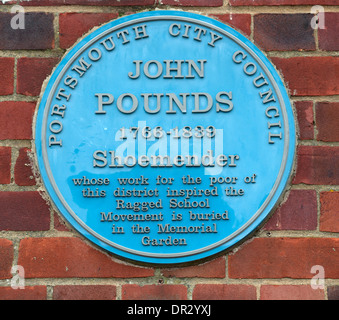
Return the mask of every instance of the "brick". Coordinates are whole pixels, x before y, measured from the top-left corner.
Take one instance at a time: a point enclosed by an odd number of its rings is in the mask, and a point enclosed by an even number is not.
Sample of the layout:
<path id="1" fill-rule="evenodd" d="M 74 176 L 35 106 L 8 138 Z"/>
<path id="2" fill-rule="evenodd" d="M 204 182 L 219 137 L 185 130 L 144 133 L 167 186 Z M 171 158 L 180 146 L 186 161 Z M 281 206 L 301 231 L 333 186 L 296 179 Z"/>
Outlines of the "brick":
<path id="1" fill-rule="evenodd" d="M 235 253 L 228 257 L 229 267 L 229 278 L 243 278 L 258 279 L 271 278 L 275 279 L 284 278 L 290 278 L 297 279 L 301 278 L 308 279 L 313 277 L 314 275 L 311 271 L 312 266 L 316 265 L 320 265 L 324 267 L 326 278 L 338 279 L 339 275 L 339 269 L 337 268 L 339 261 L 339 239 L 335 238 L 257 238 L 252 241 L 245 244 Z"/>
<path id="2" fill-rule="evenodd" d="M 61 286 L 55 286 L 53 289 L 53 300 L 116 300 L 116 286 L 112 285 L 63 285 Z"/>
<path id="3" fill-rule="evenodd" d="M 162 274 L 166 277 L 175 277 L 180 278 L 191 277 L 214 278 L 225 278 L 226 274 L 225 270 L 226 268 L 225 261 L 225 257 L 221 257 L 209 262 L 195 266 L 190 266 L 182 268 L 178 268 L 166 269 L 162 270 Z"/>
<path id="4" fill-rule="evenodd" d="M 0 287 L 0 300 L 47 300 L 47 287 L 45 286 L 27 286 L 23 289 L 13 289 L 10 287 Z"/>
<path id="5" fill-rule="evenodd" d="M 314 289 L 309 285 L 262 285 L 260 289 L 260 300 L 325 300 L 325 293 L 323 289 Z"/>
<path id="6" fill-rule="evenodd" d="M 141 286 L 134 284 L 128 284 L 122 286 L 122 290 L 121 294 L 122 296 L 122 300 L 187 300 L 187 290 L 186 286 L 182 285 L 147 285 Z"/>
<path id="7" fill-rule="evenodd" d="M 256 1 L 250 0 L 229 0 L 229 4 L 232 6 L 261 6 L 263 5 L 268 6 L 295 5 L 338 5 L 337 0 L 254 0 Z"/>
<path id="8" fill-rule="evenodd" d="M 192 295 L 193 300 L 257 300 L 256 293 L 256 288 L 251 285 L 244 285 L 240 284 L 235 285 L 221 284 L 197 284 L 194 288 L 193 293 L 193 297 Z"/>
<path id="9" fill-rule="evenodd" d="M 15 183 L 20 186 L 31 186 L 36 184 L 32 170 L 30 158 L 29 159 L 28 153 L 32 151 L 31 150 L 27 148 L 21 148 L 19 151 L 19 155 L 16 161 L 16 162 L 14 170 Z"/>
<path id="10" fill-rule="evenodd" d="M 70 231 L 70 230 L 67 226 L 66 224 L 59 215 L 55 212 L 54 213 L 54 229 L 60 231 Z"/>
<path id="11" fill-rule="evenodd" d="M 0 239 L 0 258 L 1 256 L 0 263 L 0 279 L 7 279 L 12 278 L 11 270 L 14 253 L 13 245 L 12 241 L 5 239 Z M 1 296 L 0 299 L 1 301 Z"/>
<path id="12" fill-rule="evenodd" d="M 317 195 L 315 190 L 291 190 L 289 194 L 288 198 L 276 211 L 273 216 L 264 227 L 265 230 L 316 230 L 317 226 Z"/>
<path id="13" fill-rule="evenodd" d="M 66 49 L 73 45 L 76 41 L 80 37 L 94 27 L 102 24 L 118 17 L 118 13 L 64 13 L 59 15 L 59 27 L 60 43 L 60 47 Z"/>
<path id="14" fill-rule="evenodd" d="M 297 115 L 297 119 L 299 128 L 299 139 L 302 140 L 310 140 L 314 139 L 314 123 L 313 102 L 311 101 L 298 101 L 296 102 L 295 103 L 295 107 Z"/>
<path id="15" fill-rule="evenodd" d="M 4 102 L 0 102 L 0 140 L 11 139 L 23 140 L 32 138 L 32 121 L 35 108 L 35 103 L 27 102 L 6 101 Z"/>
<path id="16" fill-rule="evenodd" d="M 327 288 L 327 292 L 328 300 L 339 300 L 339 286 L 330 286 Z"/>
<path id="17" fill-rule="evenodd" d="M 11 148 L 9 147 L 0 147 L 0 184 L 9 184 L 11 181 Z"/>
<path id="18" fill-rule="evenodd" d="M 49 208 L 45 201 L 37 191 L 25 191 L 23 192 L 0 192 L 0 230 L 25 231 L 40 231 L 49 230 L 50 226 L 50 215 Z"/>
<path id="19" fill-rule="evenodd" d="M 280 51 L 299 50 L 299 51 L 306 50 L 315 50 L 316 48 L 314 33 L 310 23 L 314 15 L 308 14 L 259 14 L 254 16 L 254 40 L 261 48 L 267 51 L 271 51 L 276 50 Z"/>
<path id="20" fill-rule="evenodd" d="M 54 15 L 49 13 L 35 12 L 25 12 L 25 25 L 24 29 L 12 29 L 11 24 L 11 20 L 15 14 L 0 12 L 0 50 L 41 50 L 54 48 L 54 27 L 53 25 Z"/>
<path id="21" fill-rule="evenodd" d="M 179 6 L 196 6 L 200 7 L 201 6 L 212 7 L 216 7 L 223 6 L 223 0 L 161 0 L 161 2 L 160 3 L 164 5 Z"/>
<path id="22" fill-rule="evenodd" d="M 339 192 L 320 192 L 320 213 L 319 230 L 326 232 L 339 232 Z"/>
<path id="23" fill-rule="evenodd" d="M 14 62 L 15 62 L 14 58 L 0 58 L 0 72 L 1 76 L 0 81 L 0 94 L 1 96 L 5 95 L 9 95 L 13 94 L 14 90 Z"/>
<path id="24" fill-rule="evenodd" d="M 19 58 L 17 64 L 17 93 L 24 95 L 31 96 L 37 96 L 40 94 L 42 85 L 44 81 L 51 72 L 59 60 L 58 58 Z"/>
<path id="25" fill-rule="evenodd" d="M 61 5 L 59 6 L 72 5 L 81 5 L 98 6 L 98 0 L 29 0 L 31 1 L 24 0 L 20 0 L 19 3 L 22 6 L 56 6 Z M 139 6 L 154 5 L 154 0 L 100 0 L 100 6 Z"/>
<path id="26" fill-rule="evenodd" d="M 339 41 L 338 37 L 339 31 L 339 23 L 338 25 L 339 17 L 339 13 L 330 12 L 326 12 L 324 18 L 325 16 L 325 28 L 323 29 L 318 28 L 318 34 L 319 48 L 322 50 L 334 51 L 338 51 L 339 49 Z"/>
<path id="27" fill-rule="evenodd" d="M 251 32 L 251 15 L 249 14 L 211 14 L 210 16 L 235 28 L 244 33 L 245 35 L 250 36 Z"/>
<path id="28" fill-rule="evenodd" d="M 272 57 L 271 60 L 281 72 L 290 90 L 292 96 L 310 96 L 333 95 L 339 94 L 339 88 L 337 79 L 339 72 L 339 57 L 304 57 L 282 58 Z"/>
<path id="29" fill-rule="evenodd" d="M 20 241 L 18 264 L 25 268 L 25 278 L 85 278 L 89 277 L 100 278 L 131 278 L 147 277 L 155 275 L 153 269 L 133 266 L 121 263 L 115 262 L 112 258 L 88 245 L 78 238 L 66 237 L 52 238 L 27 238 Z"/>
<path id="30" fill-rule="evenodd" d="M 314 184 L 317 185 L 339 185 L 339 147 L 319 146 L 299 146 L 297 150 L 297 167 L 295 177 L 293 181 L 294 184 L 300 184 L 302 183 L 310 185 Z"/>
<path id="31" fill-rule="evenodd" d="M 335 142 L 339 141 L 339 102 L 332 102 L 334 103 L 326 102 L 320 102 L 316 104 L 316 121 L 318 133 L 317 136 L 317 140 L 320 141 L 331 142 Z"/>

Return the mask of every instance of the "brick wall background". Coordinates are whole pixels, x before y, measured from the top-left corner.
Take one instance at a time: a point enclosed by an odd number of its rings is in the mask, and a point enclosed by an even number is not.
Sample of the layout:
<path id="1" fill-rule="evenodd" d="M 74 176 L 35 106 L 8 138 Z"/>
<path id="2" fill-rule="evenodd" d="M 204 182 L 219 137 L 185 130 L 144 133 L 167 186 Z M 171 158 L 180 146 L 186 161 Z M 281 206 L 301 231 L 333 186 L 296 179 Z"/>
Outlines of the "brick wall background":
<path id="1" fill-rule="evenodd" d="M 0 299 L 220 299 L 339 299 L 339 59 L 339 0 L 119 0 L 20 0 L 0 2 Z M 94 27 L 123 15 L 154 8 L 192 10 L 217 18 L 239 30 L 263 49 L 282 74 L 289 89 L 295 112 L 298 131 L 297 165 L 291 188 L 285 200 L 265 226 L 241 246 L 228 253 L 201 264 L 177 268 L 156 268 L 126 263 L 96 248 L 74 231 L 42 197 L 31 168 L 30 151 L 32 147 L 32 120 L 43 81 L 47 77 L 69 47 L 84 33 Z M 25 30 L 14 30 L 10 27 L 11 9 L 14 4 L 21 4 L 25 10 Z M 325 10 L 325 29 L 312 30 L 310 23 L 314 16 L 311 12 L 312 5 L 323 5 Z M 25 273 L 25 289 L 11 289 L 12 275 L 11 267 L 16 265 L 23 265 Z M 325 275 L 324 289 L 312 289 L 311 281 L 315 274 L 310 271 L 314 265 L 323 266 Z"/>

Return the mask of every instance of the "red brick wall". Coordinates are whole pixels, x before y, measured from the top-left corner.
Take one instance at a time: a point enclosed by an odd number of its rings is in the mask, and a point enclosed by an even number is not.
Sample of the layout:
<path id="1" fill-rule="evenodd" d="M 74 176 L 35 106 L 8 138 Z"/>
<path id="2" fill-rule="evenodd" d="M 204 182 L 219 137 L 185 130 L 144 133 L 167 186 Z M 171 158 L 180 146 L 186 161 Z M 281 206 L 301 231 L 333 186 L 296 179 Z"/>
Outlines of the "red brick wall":
<path id="1" fill-rule="evenodd" d="M 246 299 L 339 299 L 339 45 L 339 7 L 336 0 L 102 0 L 17 0 L 0 4 L 0 299 Z M 203 264 L 176 268 L 157 268 L 128 264 L 96 248 L 65 224 L 57 212 L 47 204 L 40 191 L 41 186 L 36 182 L 31 165 L 30 151 L 32 147 L 32 119 L 43 81 L 70 46 L 84 33 L 93 27 L 122 15 L 154 8 L 166 9 L 170 8 L 199 11 L 221 20 L 239 30 L 262 48 L 280 71 L 289 89 L 295 112 L 298 131 L 297 165 L 291 188 L 284 202 L 267 223 L 256 235 L 234 250 Z M 11 8 L 16 3 L 25 7 L 25 30 L 14 30 L 10 28 Z M 313 5 L 323 5 L 325 9 L 325 29 L 312 30 L 310 23 L 313 16 L 311 9 Z M 16 265 L 23 265 L 25 273 L 25 289 L 11 289 L 12 274 L 11 268 Z M 310 271 L 315 264 L 323 267 L 325 278 L 324 289 L 312 289 L 311 282 L 315 274 Z"/>

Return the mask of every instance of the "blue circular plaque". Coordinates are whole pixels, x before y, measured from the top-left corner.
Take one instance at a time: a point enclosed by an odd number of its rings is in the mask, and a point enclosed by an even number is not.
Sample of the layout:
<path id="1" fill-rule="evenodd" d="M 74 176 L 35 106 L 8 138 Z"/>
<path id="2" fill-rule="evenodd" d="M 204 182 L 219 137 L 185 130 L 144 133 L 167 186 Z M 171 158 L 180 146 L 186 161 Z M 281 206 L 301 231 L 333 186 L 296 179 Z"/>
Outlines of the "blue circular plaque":
<path id="1" fill-rule="evenodd" d="M 293 164 L 295 145 L 295 131 L 293 113 L 286 90 L 275 68 L 261 51 L 241 34 L 220 22 L 204 16 L 180 11 L 154 11 L 123 17 L 98 28 L 80 41 L 66 54 L 49 79 L 40 102 L 36 118 L 35 147 L 41 176 L 52 201 L 67 221 L 84 236 L 99 246 L 122 257 L 142 262 L 164 264 L 183 263 L 208 257 L 234 246 L 250 234 L 266 219 L 281 197 L 289 179 Z"/>

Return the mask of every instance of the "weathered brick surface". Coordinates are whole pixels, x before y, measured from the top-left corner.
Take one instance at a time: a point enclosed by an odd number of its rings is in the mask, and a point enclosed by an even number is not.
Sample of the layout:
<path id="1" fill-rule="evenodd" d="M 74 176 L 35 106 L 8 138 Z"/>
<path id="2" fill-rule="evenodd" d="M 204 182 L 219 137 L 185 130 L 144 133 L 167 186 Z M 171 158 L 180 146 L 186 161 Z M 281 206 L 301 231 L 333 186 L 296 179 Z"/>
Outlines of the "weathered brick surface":
<path id="1" fill-rule="evenodd" d="M 59 231 L 70 231 L 67 227 L 65 222 L 55 211 L 54 214 L 54 228 Z"/>
<path id="2" fill-rule="evenodd" d="M 114 19 L 118 17 L 118 13 L 64 13 L 60 14 L 59 18 L 60 48 L 68 48 L 73 45 L 76 41 L 80 37 L 94 27 L 107 22 Z"/>
<path id="3" fill-rule="evenodd" d="M 225 278 L 225 258 L 221 257 L 209 262 L 195 266 L 180 268 L 163 269 L 162 274 L 166 277 L 176 277 L 180 278 L 191 277 L 214 278 Z"/>
<path id="4" fill-rule="evenodd" d="M 27 286 L 26 285 L 24 289 L 13 289 L 10 287 L 0 287 L 0 300 L 46 300 L 47 298 L 47 287 L 45 286 L 39 285 L 37 286 Z"/>
<path id="5" fill-rule="evenodd" d="M 0 184 L 9 184 L 11 181 L 11 148 L 9 147 L 0 147 Z"/>
<path id="6" fill-rule="evenodd" d="M 325 300 L 325 293 L 323 289 L 314 289 L 309 285 L 263 285 L 260 289 L 260 300 Z"/>
<path id="7" fill-rule="evenodd" d="M 309 14 L 259 14 L 254 16 L 254 41 L 263 49 L 269 51 L 278 50 L 282 51 L 295 50 L 315 50 L 316 48 L 314 33 L 310 23 L 313 15 Z"/>
<path id="8" fill-rule="evenodd" d="M 136 6 L 153 5 L 155 0 L 100 0 L 99 4 L 97 0 L 32 0 L 28 1 L 24 0 L 19 0 L 19 4 L 23 6 L 53 6 L 76 5 L 81 5 L 98 6 L 96 5 L 105 6 Z"/>
<path id="9" fill-rule="evenodd" d="M 0 258 L 1 256 L 0 263 L 0 279 L 7 279 L 12 277 L 11 272 L 12 263 L 14 255 L 13 244 L 13 242 L 9 240 L 5 239 L 0 239 Z"/>
<path id="10" fill-rule="evenodd" d="M 34 176 L 32 171 L 32 167 L 31 161 L 28 155 L 31 151 L 30 149 L 26 148 L 21 148 L 19 151 L 19 155 L 16 161 L 15 167 L 14 170 L 15 183 L 20 186 L 31 186 L 36 184 Z"/>
<path id="11" fill-rule="evenodd" d="M 55 66 L 59 60 L 58 58 L 19 58 L 17 64 L 17 93 L 30 96 L 39 96 L 43 82 L 52 71 Z"/>
<path id="12" fill-rule="evenodd" d="M 339 141 L 339 102 L 335 102 L 331 103 L 327 102 L 318 102 L 316 105 L 316 121 L 318 133 L 317 136 L 317 140 L 322 141 L 331 142 L 335 142 Z"/>
<path id="13" fill-rule="evenodd" d="M 45 201 L 38 192 L 34 191 L 10 192 L 0 192 L 0 230 L 30 231 L 34 231 L 49 230 L 50 218 L 49 208 Z"/>
<path id="14" fill-rule="evenodd" d="M 249 36 L 251 33 L 251 15 L 249 14 L 212 14 L 211 17 L 223 22 L 230 26 L 235 28 L 244 33 L 245 35 Z"/>
<path id="15" fill-rule="evenodd" d="M 32 138 L 32 123 L 35 106 L 35 103 L 27 102 L 6 101 L 4 102 L 0 102 L 0 140 L 11 139 L 16 139 L 20 140 Z"/>
<path id="16" fill-rule="evenodd" d="M 339 286 L 329 286 L 327 289 L 328 300 L 339 300 Z"/>
<path id="17" fill-rule="evenodd" d="M 25 269 L 25 276 L 28 278 L 69 278 L 76 277 L 80 278 L 93 277 L 97 278 L 124 277 L 128 278 L 147 277 L 152 276 L 154 272 L 152 269 L 127 265 L 115 261 L 110 257 L 88 245 L 78 238 L 66 237 L 55 237 L 53 238 L 27 238 L 20 241 L 18 264 L 22 265 Z"/>
<path id="18" fill-rule="evenodd" d="M 164 5 L 181 6 L 197 6 L 214 7 L 218 7 L 223 5 L 223 0 L 161 0 L 161 2 L 160 3 Z"/>
<path id="19" fill-rule="evenodd" d="M 318 30 L 319 48 L 322 50 L 334 51 L 338 51 L 339 49 L 339 40 L 338 36 L 339 32 L 339 23 L 338 25 L 339 17 L 339 13 L 329 12 L 325 12 L 325 22 L 324 29 L 319 28 Z"/>
<path id="20" fill-rule="evenodd" d="M 304 57 L 282 58 L 273 57 L 271 60 L 281 72 L 288 86 L 292 96 L 308 96 L 335 95 L 339 94 L 339 87 L 337 82 L 339 71 L 339 57 Z"/>
<path id="21" fill-rule="evenodd" d="M 192 295 L 193 300 L 256 300 L 257 298 L 256 290 L 255 286 L 238 284 L 239 285 L 219 284 L 197 284 L 194 288 L 193 293 L 193 297 Z"/>
<path id="22" fill-rule="evenodd" d="M 339 275 L 339 270 L 337 266 L 339 262 L 339 239 L 333 238 L 256 238 L 245 245 L 234 254 L 229 256 L 229 278 L 248 278 L 253 279 L 270 278 L 274 279 L 285 278 L 291 278 L 295 279 L 302 278 L 311 278 L 315 275 L 310 272 L 313 265 L 322 265 L 326 271 L 324 277 L 329 278 L 338 279 Z"/>
<path id="23" fill-rule="evenodd" d="M 311 101 L 297 101 L 296 103 L 295 101 L 295 106 L 297 114 L 297 119 L 299 130 L 299 139 L 302 140 L 310 140 L 314 139 L 314 123 L 313 102 Z"/>
<path id="24" fill-rule="evenodd" d="M 60 286 L 53 286 L 53 300 L 116 300 L 116 286 L 112 285 L 64 285 Z"/>
<path id="25" fill-rule="evenodd" d="M 147 285 L 141 286 L 134 284 L 127 284 L 122 286 L 122 291 L 121 295 L 123 300 L 187 300 L 187 287 L 183 285 Z"/>
<path id="26" fill-rule="evenodd" d="M 321 146 L 299 146 L 297 152 L 297 158 L 298 156 L 296 174 L 293 183 L 298 184 L 302 183 L 310 185 L 335 185 L 339 184 L 339 147 Z"/>
<path id="27" fill-rule="evenodd" d="M 41 49 L 41 50 L 54 48 L 54 27 L 53 25 L 54 15 L 52 14 L 40 12 L 25 12 L 25 25 L 24 29 L 11 29 L 11 20 L 15 14 L 4 12 L 0 12 L 0 50 L 18 50 L 25 49 L 34 50 Z"/>
<path id="28" fill-rule="evenodd" d="M 321 192 L 320 195 L 320 223 L 319 230 L 327 232 L 339 232 L 339 192 Z"/>
<path id="29" fill-rule="evenodd" d="M 13 94 L 14 88 L 14 58 L 0 58 L 0 75 L 1 73 L 0 82 L 0 96 Z"/>
<path id="30" fill-rule="evenodd" d="M 317 227 L 317 196 L 315 190 L 291 190 L 289 194 L 288 198 L 276 211 L 273 216 L 268 222 L 265 226 L 265 230 L 315 230 Z"/>

